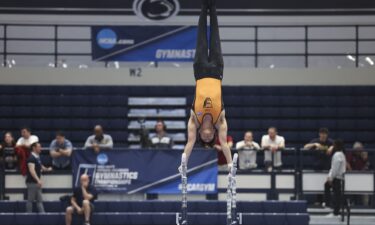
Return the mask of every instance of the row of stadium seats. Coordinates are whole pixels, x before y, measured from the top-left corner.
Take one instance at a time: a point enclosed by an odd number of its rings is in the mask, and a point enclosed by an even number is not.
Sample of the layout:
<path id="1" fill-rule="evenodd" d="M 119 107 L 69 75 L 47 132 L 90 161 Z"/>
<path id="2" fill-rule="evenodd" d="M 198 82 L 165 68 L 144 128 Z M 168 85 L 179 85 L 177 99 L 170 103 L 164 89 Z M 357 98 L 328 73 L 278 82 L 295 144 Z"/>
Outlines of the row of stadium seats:
<path id="1" fill-rule="evenodd" d="M 304 118 L 319 119 L 330 118 L 347 119 L 370 118 L 375 118 L 375 107 L 344 107 L 340 108 L 334 107 L 303 107 L 299 108 L 293 107 L 261 107 L 257 106 L 249 107 L 244 107 L 230 106 L 228 103 L 225 108 L 228 115 L 232 118 Z M 57 106 L 59 107 L 44 106 L 36 107 L 32 105 L 30 106 L 0 106 L 0 117 L 25 118 L 42 118 L 46 117 L 53 118 L 115 118 L 119 117 L 124 118 L 128 113 L 128 107 L 124 106 L 102 107 L 93 105 L 84 107 L 80 106 L 76 107 L 67 107 Z M 132 113 L 132 117 L 137 117 L 136 113 Z M 179 112 L 182 116 L 182 112 Z"/>
<path id="2" fill-rule="evenodd" d="M 181 86 L 177 87 L 173 86 L 154 86 L 150 88 L 150 86 L 55 86 L 51 85 L 47 86 L 16 86 L 8 85 L 0 87 L 0 95 L 12 94 L 21 95 L 103 95 L 142 96 L 149 96 L 155 92 L 155 96 L 189 96 L 194 94 L 194 86 Z M 313 96 L 365 96 L 373 96 L 375 92 L 375 86 L 246 86 L 242 87 L 234 86 L 224 86 L 223 89 L 224 95 L 236 95 L 243 96 L 247 95 L 252 96 Z"/>
<path id="3" fill-rule="evenodd" d="M 225 104 L 232 106 L 237 106 L 241 107 L 246 106 L 261 106 L 276 107 L 274 106 L 291 107 L 301 106 L 306 107 L 342 107 L 375 106 L 375 100 L 373 95 L 365 96 L 337 96 L 333 97 L 325 96 L 281 96 L 277 95 L 266 96 L 228 95 L 223 96 Z M 0 96 L 0 105 L 17 106 L 90 106 L 94 105 L 99 106 L 125 106 L 128 104 L 127 100 L 127 96 L 111 95 L 16 95 L 9 94 Z M 187 102 L 192 103 L 194 96 L 187 96 Z"/>
<path id="4" fill-rule="evenodd" d="M 106 224 L 111 225 L 123 225 L 130 224 L 145 225 L 158 224 L 163 225 L 176 224 L 176 214 L 181 210 L 181 202 L 175 201 L 135 201 L 123 202 L 117 201 L 109 202 L 97 201 L 95 204 L 95 212 L 92 218 L 92 224 L 102 225 Z M 265 201 L 263 202 L 238 202 L 237 207 L 238 213 L 242 213 L 242 224 L 253 225 L 263 224 L 268 225 L 305 225 L 309 224 L 309 216 L 307 212 L 307 203 L 304 201 Z M 64 212 L 66 205 L 62 202 L 45 202 L 44 205 L 47 213 L 38 214 L 36 213 L 24 213 L 26 204 L 25 201 L 11 202 L 13 201 L 0 201 L 0 225 L 7 225 L 11 224 L 24 225 L 49 225 L 53 224 L 58 225 L 64 225 Z M 189 212 L 188 217 L 189 224 L 200 225 L 217 225 L 226 224 L 226 202 L 214 201 L 188 201 L 188 208 Z M 73 224 L 82 224 L 82 218 L 74 217 Z"/>
<path id="5" fill-rule="evenodd" d="M 279 134 L 285 136 L 288 147 L 300 147 L 313 138 L 317 137 L 317 131 L 319 127 L 327 127 L 333 132 L 329 135 L 333 138 L 342 138 L 348 145 L 355 141 L 361 141 L 369 148 L 375 146 L 375 87 L 350 86 L 346 87 L 339 86 L 327 87 L 322 86 L 308 87 L 298 87 L 294 86 L 282 87 L 235 87 L 227 86 L 223 87 L 225 108 L 229 126 L 229 134 L 237 141 L 242 140 L 244 131 L 249 130 L 255 131 L 255 138 L 258 142 L 269 126 L 275 126 L 279 128 Z M 175 98 L 176 104 L 181 107 L 180 103 L 185 102 L 186 116 L 189 115 L 189 109 L 194 97 L 194 87 L 182 86 L 178 87 L 108 86 L 104 87 L 93 86 L 0 86 L 0 126 L 2 130 L 10 130 L 15 131 L 24 125 L 29 126 L 40 136 L 41 140 L 49 142 L 56 130 L 65 130 L 68 138 L 74 141 L 84 142 L 95 124 L 102 124 L 106 132 L 112 135 L 115 141 L 123 146 L 128 144 L 127 137 L 115 132 L 131 133 L 136 132 L 139 126 L 136 121 L 137 115 L 127 113 L 131 110 L 144 109 L 143 105 L 128 105 L 130 100 L 147 96 Z M 162 117 L 167 121 L 176 121 L 177 117 L 167 115 Z M 185 130 L 185 125 L 173 128 L 173 132 Z M 166 106 L 161 105 L 156 108 L 172 109 L 172 105 Z M 158 119 L 149 117 L 149 121 Z M 179 120 L 185 119 L 179 116 Z"/>
<path id="6" fill-rule="evenodd" d="M 176 225 L 176 213 L 146 213 L 138 212 L 136 213 L 94 213 L 91 219 L 91 224 L 96 225 L 126 225 L 130 224 L 135 225 Z M 246 213 L 242 215 L 242 224 L 251 225 L 309 225 L 309 216 L 306 212 L 302 214 L 296 213 Z M 32 214 L 26 214 L 0 213 L 1 220 L 0 221 L 0 225 L 7 225 L 11 224 L 18 225 L 64 225 L 64 213 Z M 188 220 L 189 224 L 198 225 L 226 225 L 226 213 L 188 213 Z M 72 225 L 79 225 L 83 223 L 83 218 L 74 217 Z"/>
<path id="7" fill-rule="evenodd" d="M 95 201 L 95 212 L 179 212 L 181 206 L 181 202 L 173 201 L 112 201 Z M 249 213 L 307 213 L 307 203 L 304 201 L 274 201 L 252 202 L 247 202 L 239 201 L 237 204 L 237 208 L 238 212 Z M 209 212 L 213 213 L 226 212 L 226 202 L 218 201 L 189 201 L 188 206 L 190 212 Z M 0 201 L 0 212 L 15 213 L 25 212 L 26 208 L 26 201 Z M 62 202 L 52 201 L 43 202 L 47 213 L 48 212 L 64 212 L 66 205 Z"/>

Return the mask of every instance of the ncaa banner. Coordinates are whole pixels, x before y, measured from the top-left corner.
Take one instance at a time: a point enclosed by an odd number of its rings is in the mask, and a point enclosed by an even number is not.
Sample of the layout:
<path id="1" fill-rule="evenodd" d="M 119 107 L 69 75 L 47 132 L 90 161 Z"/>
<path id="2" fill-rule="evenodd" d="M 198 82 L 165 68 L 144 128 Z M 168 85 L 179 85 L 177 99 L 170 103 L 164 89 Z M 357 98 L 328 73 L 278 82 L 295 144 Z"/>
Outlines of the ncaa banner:
<path id="1" fill-rule="evenodd" d="M 197 26 L 94 26 L 91 28 L 92 42 L 92 60 L 97 61 L 174 61 L 172 62 L 181 61 L 193 61 L 195 50 L 197 31 Z"/>
<path id="2" fill-rule="evenodd" d="M 137 193 L 157 193 L 174 194 L 181 193 L 180 176 L 178 169 L 181 162 L 181 151 L 171 150 L 116 150 L 104 151 L 97 155 L 92 151 L 78 150 L 73 152 L 73 177 L 74 187 L 79 187 L 79 176 L 85 173 L 89 175 L 91 184 L 100 192 L 113 192 L 130 194 Z M 207 194 L 217 192 L 217 156 L 216 151 L 200 150 L 195 150 L 189 159 L 188 170 L 188 192 L 193 193 Z"/>

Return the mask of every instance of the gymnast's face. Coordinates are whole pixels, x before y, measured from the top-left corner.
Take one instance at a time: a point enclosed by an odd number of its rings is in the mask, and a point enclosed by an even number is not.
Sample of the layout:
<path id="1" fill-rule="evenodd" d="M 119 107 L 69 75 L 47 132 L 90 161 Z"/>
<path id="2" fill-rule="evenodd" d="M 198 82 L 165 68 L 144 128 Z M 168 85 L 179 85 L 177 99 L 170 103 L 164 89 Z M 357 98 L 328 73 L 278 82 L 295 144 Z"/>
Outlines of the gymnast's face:
<path id="1" fill-rule="evenodd" d="M 211 124 L 207 124 L 203 123 L 201 129 L 199 130 L 199 134 L 202 141 L 206 143 L 211 143 L 215 136 L 215 131 L 213 126 L 211 122 L 209 123 Z"/>

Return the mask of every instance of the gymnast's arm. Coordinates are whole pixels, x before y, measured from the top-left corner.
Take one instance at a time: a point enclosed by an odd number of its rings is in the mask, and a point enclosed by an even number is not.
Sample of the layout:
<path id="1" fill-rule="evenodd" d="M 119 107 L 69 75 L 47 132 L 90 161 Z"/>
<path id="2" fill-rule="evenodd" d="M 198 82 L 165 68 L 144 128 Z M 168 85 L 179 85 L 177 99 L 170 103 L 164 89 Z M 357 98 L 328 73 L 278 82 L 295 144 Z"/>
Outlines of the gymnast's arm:
<path id="1" fill-rule="evenodd" d="M 226 119 L 225 118 L 225 111 L 223 111 L 221 115 L 217 124 L 218 133 L 218 137 L 220 141 L 221 147 L 227 162 L 227 163 L 230 168 L 232 165 L 232 161 L 231 150 L 227 142 L 227 132 L 228 128 Z"/>
<path id="2" fill-rule="evenodd" d="M 194 146 L 196 141 L 197 130 L 197 126 L 195 120 L 194 115 L 192 112 L 188 122 L 188 138 L 187 143 L 184 149 L 184 153 L 186 154 L 186 159 L 188 160 Z"/>

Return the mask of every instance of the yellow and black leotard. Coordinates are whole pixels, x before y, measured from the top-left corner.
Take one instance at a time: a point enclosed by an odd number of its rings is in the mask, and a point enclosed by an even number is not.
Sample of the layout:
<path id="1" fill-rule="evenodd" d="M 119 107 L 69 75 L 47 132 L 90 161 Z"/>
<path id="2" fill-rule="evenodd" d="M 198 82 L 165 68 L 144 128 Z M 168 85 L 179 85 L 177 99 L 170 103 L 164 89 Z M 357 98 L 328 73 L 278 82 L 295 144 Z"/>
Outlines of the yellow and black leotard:
<path id="1" fill-rule="evenodd" d="M 212 118 L 212 124 L 216 124 L 220 116 L 223 109 L 222 93 L 221 80 L 209 77 L 197 80 L 196 85 L 195 98 L 193 104 L 193 111 L 197 119 L 197 122 L 201 125 L 204 117 L 206 114 L 210 114 Z"/>

